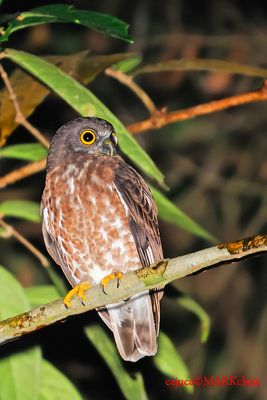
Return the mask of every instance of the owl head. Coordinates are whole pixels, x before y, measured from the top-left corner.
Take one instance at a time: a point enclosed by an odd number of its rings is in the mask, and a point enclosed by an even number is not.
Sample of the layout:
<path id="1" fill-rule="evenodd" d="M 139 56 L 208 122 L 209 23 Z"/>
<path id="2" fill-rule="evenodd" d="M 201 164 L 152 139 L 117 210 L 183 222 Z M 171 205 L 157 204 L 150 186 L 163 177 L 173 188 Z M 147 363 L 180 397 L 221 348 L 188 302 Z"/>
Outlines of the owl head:
<path id="1" fill-rule="evenodd" d="M 85 155 L 93 155 L 95 154 L 100 155 L 113 156 L 117 154 L 117 137 L 111 124 L 103 119 L 95 117 L 86 117 L 84 118 L 77 118 L 61 126 L 56 133 L 50 145 L 48 157 L 48 167 L 51 160 L 59 164 L 60 161 L 67 160 L 74 152 L 77 157 L 77 153 Z"/>

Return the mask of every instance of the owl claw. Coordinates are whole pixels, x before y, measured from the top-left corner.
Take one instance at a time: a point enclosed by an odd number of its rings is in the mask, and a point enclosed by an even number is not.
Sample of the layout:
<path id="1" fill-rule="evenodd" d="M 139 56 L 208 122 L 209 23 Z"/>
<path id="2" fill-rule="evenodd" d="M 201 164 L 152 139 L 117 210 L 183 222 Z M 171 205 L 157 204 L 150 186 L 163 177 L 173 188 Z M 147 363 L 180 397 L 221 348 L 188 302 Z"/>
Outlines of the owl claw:
<path id="1" fill-rule="evenodd" d="M 107 294 L 105 290 L 105 288 L 111 280 L 117 279 L 117 288 L 119 287 L 121 279 L 123 278 L 124 274 L 121 272 L 116 272 L 109 275 L 108 275 L 102 279 L 100 283 L 104 294 Z"/>
<path id="2" fill-rule="evenodd" d="M 85 305 L 86 295 L 85 297 L 84 291 L 91 287 L 93 285 L 89 285 L 91 284 L 84 282 L 86 283 L 81 283 L 81 284 L 75 287 L 68 292 L 63 301 L 66 308 L 70 308 L 71 307 L 71 303 L 70 300 L 76 295 L 78 296 L 82 304 Z"/>

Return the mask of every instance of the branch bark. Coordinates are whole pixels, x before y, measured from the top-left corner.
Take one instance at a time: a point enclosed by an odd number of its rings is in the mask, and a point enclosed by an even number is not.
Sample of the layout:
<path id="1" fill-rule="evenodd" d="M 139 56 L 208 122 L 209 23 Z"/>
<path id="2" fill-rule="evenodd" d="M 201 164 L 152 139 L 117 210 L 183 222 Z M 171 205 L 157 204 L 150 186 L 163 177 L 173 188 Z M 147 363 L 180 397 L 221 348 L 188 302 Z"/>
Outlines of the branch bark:
<path id="1" fill-rule="evenodd" d="M 145 120 L 128 125 L 128 130 L 133 134 L 137 134 L 142 133 L 148 130 L 162 128 L 162 127 L 175 122 L 191 119 L 201 115 L 205 115 L 241 105 L 259 101 L 267 101 L 267 81 L 264 81 L 263 86 L 258 90 L 245 93 L 206 103 L 188 108 L 167 113 L 163 108 L 160 113 L 156 113 Z"/>
<path id="2" fill-rule="evenodd" d="M 62 298 L 27 312 L 0 322 L 0 343 L 4 343 L 10 340 L 52 324 L 73 315 L 80 314 L 99 307 L 126 299 L 133 295 L 148 289 L 165 286 L 172 281 L 176 280 L 208 268 L 236 261 L 246 257 L 264 252 L 267 252 L 267 235 L 257 235 L 252 237 L 234 242 L 223 244 L 182 256 L 171 259 L 162 260 L 156 264 L 131 273 L 125 274 L 118 288 L 114 280 L 109 283 L 104 293 L 101 285 L 94 286 L 86 291 L 86 301 L 82 304 L 76 296 L 72 299 L 72 306 L 67 309 L 64 304 Z"/>
<path id="3" fill-rule="evenodd" d="M 5 175 L 0 177 L 0 189 L 1 189 L 22 179 L 30 176 L 45 169 L 46 165 L 46 159 L 36 161 L 19 168 L 13 171 L 12 171 Z"/>

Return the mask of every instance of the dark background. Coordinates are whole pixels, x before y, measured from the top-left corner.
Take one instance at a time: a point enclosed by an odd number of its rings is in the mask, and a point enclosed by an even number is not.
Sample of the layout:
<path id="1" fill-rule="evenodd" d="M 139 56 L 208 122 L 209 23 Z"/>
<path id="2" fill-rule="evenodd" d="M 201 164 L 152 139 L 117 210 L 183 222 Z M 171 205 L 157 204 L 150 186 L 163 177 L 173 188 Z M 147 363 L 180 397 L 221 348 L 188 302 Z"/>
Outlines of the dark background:
<path id="1" fill-rule="evenodd" d="M 247 105 L 180 123 L 139 135 L 138 139 L 164 173 L 171 189 L 168 197 L 221 241 L 228 241 L 267 231 L 266 217 L 267 213 L 266 191 L 267 171 L 267 123 L 266 102 Z M 214 58 L 267 67 L 267 6 L 259 1 L 147 1 L 126 2 L 121 0 L 107 1 L 65 1 L 79 8 L 90 9 L 111 14 L 129 22 L 135 43 L 130 45 L 78 26 L 59 24 L 44 25 L 15 33 L 10 39 L 8 46 L 38 54 L 68 54 L 89 48 L 93 54 L 111 54 L 115 52 L 134 51 L 141 53 L 146 64 L 176 58 Z M 162 304 L 162 329 L 169 334 L 191 371 L 191 376 L 244 374 L 248 378 L 260 378 L 260 388 L 197 388 L 193 399 L 267 399 L 266 368 L 267 311 L 266 302 L 267 268 L 265 256 L 248 261 L 222 267 L 178 281 L 173 286 L 191 295 L 206 309 L 212 320 L 211 336 L 205 346 L 199 342 L 199 325 L 196 317 L 179 306 L 168 288 Z M 44 356 L 57 366 L 76 384 L 86 399 L 121 398 L 116 382 L 98 354 L 84 336 L 81 326 L 98 320 L 93 312 L 45 329 L 36 334 L 6 346 L 5 352 L 35 342 L 42 345 Z M 167 106 L 171 111 L 259 88 L 262 80 L 222 73 L 194 72 L 169 72 L 141 76 L 137 80 L 150 95 L 158 106 Z M 126 124 L 147 118 L 146 110 L 129 90 L 110 78 L 100 75 L 89 88 Z M 1 264 L 13 271 L 25 286 L 48 282 L 47 277 L 36 259 L 15 241 L 1 239 Z M 49 139 L 61 124 L 75 117 L 75 112 L 55 95 L 50 95 L 30 119 Z M 124 364 L 129 371 L 142 371 L 149 399 L 186 399 L 191 398 L 181 389 L 168 389 L 164 383 L 165 377 L 158 372 L 148 358 L 134 365 Z M 162 239 L 166 257 L 182 255 L 211 245 L 175 227 L 161 222 Z M 44 185 L 44 172 L 0 191 L 1 201 L 9 199 L 26 199 L 39 201 Z M 39 225 L 14 220 L 10 222 L 45 253 Z M 24 2 L 7 0 L 1 7 L 1 12 L 12 13 L 54 2 L 30 1 Z M 24 129 L 18 128 L 7 143 L 31 142 L 32 138 Z M 0 166 L 1 176 L 21 163 L 1 161 Z"/>

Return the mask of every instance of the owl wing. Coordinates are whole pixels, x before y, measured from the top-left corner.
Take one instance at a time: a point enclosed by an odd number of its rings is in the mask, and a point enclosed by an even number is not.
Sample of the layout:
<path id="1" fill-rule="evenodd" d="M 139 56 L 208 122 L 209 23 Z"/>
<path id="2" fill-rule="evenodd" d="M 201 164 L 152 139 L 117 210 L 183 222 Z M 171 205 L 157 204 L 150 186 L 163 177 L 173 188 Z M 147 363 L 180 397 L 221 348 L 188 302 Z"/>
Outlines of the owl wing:
<path id="1" fill-rule="evenodd" d="M 130 166 L 124 162 L 120 162 L 115 172 L 114 181 L 117 192 L 121 199 L 125 207 L 128 217 L 129 225 L 135 241 L 136 246 L 141 262 L 144 267 L 162 259 L 163 255 L 158 223 L 157 212 L 157 208 L 153 199 L 152 195 L 148 186 L 142 177 Z"/>
<path id="2" fill-rule="evenodd" d="M 114 182 L 116 190 L 124 205 L 128 218 L 130 228 L 134 239 L 141 263 L 144 267 L 163 259 L 163 254 L 158 223 L 157 212 L 157 208 L 150 190 L 148 186 L 140 174 L 129 165 L 122 160 L 118 165 L 114 175 Z M 159 307 L 159 302 L 164 292 L 157 289 L 150 292 L 157 335 L 159 328 L 159 320 L 160 316 Z"/>

